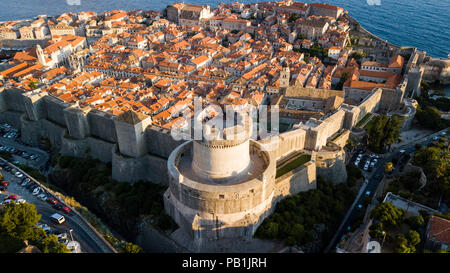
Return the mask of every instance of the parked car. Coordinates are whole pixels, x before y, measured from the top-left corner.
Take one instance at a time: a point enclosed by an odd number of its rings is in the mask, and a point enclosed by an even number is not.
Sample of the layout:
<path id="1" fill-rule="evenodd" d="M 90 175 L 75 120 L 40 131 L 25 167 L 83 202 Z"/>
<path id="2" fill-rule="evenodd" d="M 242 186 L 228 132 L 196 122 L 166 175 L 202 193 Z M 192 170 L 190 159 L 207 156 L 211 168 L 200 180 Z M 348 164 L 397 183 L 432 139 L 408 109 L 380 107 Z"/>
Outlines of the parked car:
<path id="1" fill-rule="evenodd" d="M 71 210 L 69 207 L 65 206 L 62 206 L 64 207 L 61 207 L 61 210 L 67 214 L 68 214 L 72 211 Z"/>
<path id="2" fill-rule="evenodd" d="M 36 196 L 41 192 L 42 188 L 38 187 L 34 189 L 32 193 L 32 194 Z"/>
<path id="3" fill-rule="evenodd" d="M 9 186 L 9 181 L 5 180 L 6 181 L 2 181 L 0 184 L 0 185 L 5 187 Z"/>
<path id="4" fill-rule="evenodd" d="M 0 187 L 0 192 L 4 192 L 7 191 L 7 187 L 1 186 Z"/>
<path id="5" fill-rule="evenodd" d="M 68 237 L 67 233 L 61 233 L 57 235 L 58 239 L 58 241 L 63 242 L 68 239 Z"/>
<path id="6" fill-rule="evenodd" d="M 19 204 L 20 203 L 26 203 L 26 200 L 24 199 L 19 199 L 15 201 L 15 202 Z"/>
<path id="7" fill-rule="evenodd" d="M 50 218 L 52 221 L 58 224 L 61 224 L 65 222 L 65 220 L 64 216 L 61 215 L 57 213 L 54 213 Z"/>
<path id="8" fill-rule="evenodd" d="M 48 197 L 46 201 L 51 204 L 54 205 L 55 205 L 59 202 L 54 198 L 52 197 Z"/>
<path id="9" fill-rule="evenodd" d="M 3 199 L 5 200 L 9 199 L 16 200 L 17 198 L 17 196 L 15 195 L 10 195 L 8 196 L 7 196 Z"/>
<path id="10" fill-rule="evenodd" d="M 38 224 L 38 228 L 39 227 L 43 228 L 46 233 L 48 234 L 51 230 L 51 228 L 46 224 Z"/>
<path id="11" fill-rule="evenodd" d="M 42 201 L 46 201 L 47 197 L 48 196 L 44 193 L 42 193 L 38 195 L 38 198 L 42 200 Z"/>
<path id="12" fill-rule="evenodd" d="M 58 203 L 57 203 L 53 205 L 54 208 L 58 210 L 59 210 L 64 206 L 62 204 Z"/>
<path id="13" fill-rule="evenodd" d="M 22 178 L 23 176 L 23 174 L 19 172 L 18 172 L 14 175 L 18 178 Z"/>

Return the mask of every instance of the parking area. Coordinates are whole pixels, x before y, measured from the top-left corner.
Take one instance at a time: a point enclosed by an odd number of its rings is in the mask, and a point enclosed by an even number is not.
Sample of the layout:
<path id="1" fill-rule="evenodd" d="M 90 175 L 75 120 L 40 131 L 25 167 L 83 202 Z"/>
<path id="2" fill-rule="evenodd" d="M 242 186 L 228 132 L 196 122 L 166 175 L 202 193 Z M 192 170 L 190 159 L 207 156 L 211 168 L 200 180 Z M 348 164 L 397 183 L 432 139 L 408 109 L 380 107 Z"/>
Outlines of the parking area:
<path id="1" fill-rule="evenodd" d="M 31 179 L 19 171 L 13 168 L 5 162 L 0 160 L 0 171 L 4 178 L 0 185 L 0 204 L 4 204 L 12 202 L 21 203 L 31 203 L 36 206 L 38 213 L 42 215 L 41 220 L 38 225 L 42 227 L 47 234 L 53 234 L 57 235 L 59 241 L 66 244 L 72 252 L 84 252 L 88 249 L 83 249 L 78 241 L 82 239 L 80 237 L 71 225 L 71 219 L 74 215 L 70 208 L 64 205 L 58 200 L 52 197 L 53 196 Z M 60 221 L 56 221 L 56 218 L 62 219 Z"/>
<path id="2" fill-rule="evenodd" d="M 4 124 L 0 124 L 0 137 L 2 137 L 8 139 L 16 139 L 21 136 L 19 130 L 6 123 Z"/>
<path id="3" fill-rule="evenodd" d="M 369 173 L 373 171 L 379 164 L 381 157 L 380 155 L 372 153 L 368 153 L 361 150 L 355 153 L 351 161 L 351 164 L 353 164 L 357 167 L 361 169 L 361 170 Z"/>
<path id="4" fill-rule="evenodd" d="M 20 132 L 15 128 L 8 124 L 0 124 L 0 151 L 4 151 L 8 152 L 13 156 L 13 160 L 10 161 L 14 164 L 23 164 L 37 169 L 43 173 L 49 166 L 49 160 L 50 156 L 44 151 L 38 148 L 29 146 L 21 142 L 20 137 Z"/>

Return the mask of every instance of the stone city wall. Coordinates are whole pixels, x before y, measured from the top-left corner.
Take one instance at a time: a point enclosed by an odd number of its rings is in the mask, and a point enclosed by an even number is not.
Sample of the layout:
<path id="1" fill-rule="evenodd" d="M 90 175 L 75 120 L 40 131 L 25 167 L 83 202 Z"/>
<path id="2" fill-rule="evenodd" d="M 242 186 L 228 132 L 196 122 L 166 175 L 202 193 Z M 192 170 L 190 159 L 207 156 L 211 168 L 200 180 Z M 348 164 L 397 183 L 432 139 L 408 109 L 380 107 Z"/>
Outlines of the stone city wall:
<path id="1" fill-rule="evenodd" d="M 343 149 L 339 149 L 333 150 L 333 148 L 325 147 L 316 153 L 315 157 L 316 161 L 315 161 L 317 169 L 317 175 L 322 177 L 325 179 L 334 183 L 341 183 L 347 181 L 347 175 L 345 163 L 345 152 Z"/>
<path id="2" fill-rule="evenodd" d="M 314 160 L 310 160 L 310 161 L 283 175 L 277 178 L 275 182 L 275 203 L 286 197 L 290 195 L 295 194 L 313 189 L 316 189 L 317 185 L 316 180 L 316 166 Z"/>
<path id="3" fill-rule="evenodd" d="M 60 148 L 62 143 L 62 139 L 65 134 L 66 134 L 67 130 L 66 128 L 61 126 L 58 124 L 53 122 L 46 119 L 42 119 L 40 122 L 41 126 L 41 136 L 50 140 L 51 145 Z"/>
<path id="4" fill-rule="evenodd" d="M 5 101 L 4 94 L 5 90 L 4 87 L 0 87 L 0 113 L 7 110 L 7 105 Z"/>
<path id="5" fill-rule="evenodd" d="M 362 103 L 357 106 L 360 110 L 360 111 L 359 115 L 356 120 L 356 123 L 360 121 L 365 115 L 371 112 L 375 112 L 378 111 L 382 94 L 382 92 L 383 92 L 381 88 L 377 88 L 379 89 L 374 90 L 371 95 L 366 98 Z"/>
<path id="6" fill-rule="evenodd" d="M 162 127 L 152 125 L 147 127 L 145 131 L 146 143 L 147 148 L 149 153 L 163 158 L 168 158 L 173 150 L 180 145 L 186 141 L 182 140 L 176 140 L 171 137 L 169 130 Z"/>
<path id="7" fill-rule="evenodd" d="M 25 115 L 25 113 L 23 112 L 16 111 L 12 110 L 8 110 L 0 113 L 0 123 L 7 123 L 11 125 L 16 128 L 20 129 L 22 126 L 21 121 L 21 117 Z"/>
<path id="8" fill-rule="evenodd" d="M 34 39 L 34 40 L 10 39 L 4 39 L 0 40 L 0 48 L 1 48 L 21 49 L 35 46 L 38 44 L 42 46 L 40 47 L 45 47 L 47 41 L 51 40 L 50 39 L 46 39 L 38 40 Z"/>
<path id="9" fill-rule="evenodd" d="M 80 109 L 76 107 L 70 107 L 65 109 L 64 110 L 64 115 L 65 123 L 67 126 L 70 137 L 77 139 L 85 139 L 90 133 L 89 126 L 86 114 Z"/>
<path id="10" fill-rule="evenodd" d="M 68 104 L 61 100 L 55 97 L 51 96 L 46 96 L 44 98 L 46 113 L 47 111 L 46 119 L 55 123 L 61 126 L 66 126 L 66 121 L 64 117 L 64 109 L 70 106 Z"/>
<path id="11" fill-rule="evenodd" d="M 62 156 L 67 156 L 80 158 L 84 158 L 88 156 L 90 148 L 87 139 L 76 139 L 69 137 L 66 136 L 62 138 L 62 142 L 60 152 Z"/>
<path id="12" fill-rule="evenodd" d="M 26 110 L 23 99 L 23 91 L 19 89 L 5 89 L 3 92 L 3 97 L 9 111 L 10 110 L 20 112 L 26 112 Z"/>
<path id="13" fill-rule="evenodd" d="M 120 182 L 127 182 L 134 183 L 139 181 L 143 181 L 152 182 L 156 184 L 167 185 L 169 184 L 169 180 L 167 170 L 167 160 L 157 157 L 151 155 L 147 155 L 137 158 L 127 157 L 115 152 L 112 156 L 112 165 L 114 166 L 112 170 L 112 177 L 116 180 Z"/>
<path id="14" fill-rule="evenodd" d="M 99 160 L 103 162 L 111 162 L 112 160 L 112 156 L 116 143 L 106 141 L 102 139 L 94 137 L 88 137 L 87 139 L 89 146 L 89 154 L 94 158 Z M 114 165 L 112 168 L 114 169 Z"/>
<path id="15" fill-rule="evenodd" d="M 113 115 L 93 109 L 87 115 L 88 122 L 90 130 L 91 135 L 98 138 L 114 143 L 117 141 L 116 132 L 114 123 L 113 119 Z"/>
<path id="16" fill-rule="evenodd" d="M 27 117 L 27 115 L 22 115 L 21 120 L 21 141 L 29 145 L 33 145 L 36 146 L 39 144 L 41 136 L 41 121 L 30 121 Z"/>

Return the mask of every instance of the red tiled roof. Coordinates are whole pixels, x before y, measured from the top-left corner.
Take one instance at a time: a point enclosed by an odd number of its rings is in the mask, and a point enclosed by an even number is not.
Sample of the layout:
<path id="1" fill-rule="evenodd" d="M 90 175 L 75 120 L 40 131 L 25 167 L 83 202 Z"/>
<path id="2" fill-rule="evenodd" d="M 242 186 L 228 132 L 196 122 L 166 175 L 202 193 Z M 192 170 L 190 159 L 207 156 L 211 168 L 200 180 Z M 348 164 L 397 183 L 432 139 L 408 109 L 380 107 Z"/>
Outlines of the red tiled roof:
<path id="1" fill-rule="evenodd" d="M 446 219 L 434 216 L 432 216 L 429 221 L 429 230 L 427 235 L 427 239 L 433 239 L 448 244 L 450 244 L 450 220 L 446 220 Z"/>

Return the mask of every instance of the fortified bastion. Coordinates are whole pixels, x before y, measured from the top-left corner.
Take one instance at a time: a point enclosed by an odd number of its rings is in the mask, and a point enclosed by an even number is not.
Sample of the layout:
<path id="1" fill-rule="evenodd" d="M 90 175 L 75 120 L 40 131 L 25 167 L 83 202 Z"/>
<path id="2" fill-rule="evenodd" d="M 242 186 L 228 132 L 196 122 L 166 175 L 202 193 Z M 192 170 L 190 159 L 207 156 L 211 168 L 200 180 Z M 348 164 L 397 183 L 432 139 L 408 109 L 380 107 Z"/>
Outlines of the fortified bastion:
<path id="1" fill-rule="evenodd" d="M 250 239 L 263 220 L 272 211 L 275 186 L 275 179 L 276 163 L 271 153 L 265 151 L 261 144 L 250 139 L 252 127 L 247 117 L 239 114 L 236 124 L 219 129 L 205 124 L 201 125 L 203 133 L 201 139 L 189 141 L 181 145 L 173 151 L 168 160 L 169 187 L 164 196 L 165 210 L 178 224 L 184 233 L 188 234 L 193 243 L 190 248 L 195 251 L 200 251 L 205 244 L 209 245 L 224 239 L 242 238 Z M 198 120 L 204 120 L 204 115 L 199 115 Z"/>

